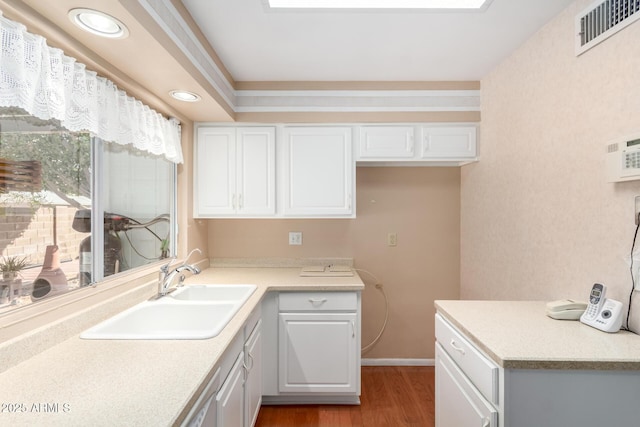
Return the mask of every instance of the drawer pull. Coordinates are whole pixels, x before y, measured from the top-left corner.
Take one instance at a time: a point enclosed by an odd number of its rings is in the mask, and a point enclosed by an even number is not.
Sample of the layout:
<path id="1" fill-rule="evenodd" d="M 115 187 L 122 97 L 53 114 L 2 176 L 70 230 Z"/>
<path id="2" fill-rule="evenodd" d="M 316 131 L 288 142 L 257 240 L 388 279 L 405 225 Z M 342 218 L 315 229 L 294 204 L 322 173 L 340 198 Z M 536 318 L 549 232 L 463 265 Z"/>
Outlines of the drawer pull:
<path id="1" fill-rule="evenodd" d="M 254 360 L 250 352 L 248 354 L 248 359 L 250 363 L 249 362 L 248 370 L 251 371 L 253 369 L 254 365 Z"/>
<path id="2" fill-rule="evenodd" d="M 463 355 L 465 354 L 465 350 L 456 343 L 454 339 L 451 339 L 450 344 L 453 349 L 457 351 Z"/>
<path id="3" fill-rule="evenodd" d="M 313 305 L 315 305 L 315 306 L 324 304 L 327 300 L 326 298 L 309 298 L 309 302 Z"/>

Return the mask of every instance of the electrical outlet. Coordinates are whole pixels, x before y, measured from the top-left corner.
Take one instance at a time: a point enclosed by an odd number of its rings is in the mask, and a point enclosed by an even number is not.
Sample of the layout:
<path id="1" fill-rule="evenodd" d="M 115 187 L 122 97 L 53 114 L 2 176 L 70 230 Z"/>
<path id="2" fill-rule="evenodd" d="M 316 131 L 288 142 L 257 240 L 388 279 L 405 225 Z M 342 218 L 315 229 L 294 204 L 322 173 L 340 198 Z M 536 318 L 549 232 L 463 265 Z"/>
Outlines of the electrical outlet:
<path id="1" fill-rule="evenodd" d="M 302 232 L 289 232 L 289 245 L 302 245 Z"/>
<path id="2" fill-rule="evenodd" d="M 387 242 L 388 246 L 397 246 L 397 234 L 395 233 L 389 233 L 387 237 Z"/>
<path id="3" fill-rule="evenodd" d="M 636 196 L 635 199 L 635 211 L 634 220 L 636 225 L 638 225 L 639 221 L 640 209 L 640 196 Z"/>

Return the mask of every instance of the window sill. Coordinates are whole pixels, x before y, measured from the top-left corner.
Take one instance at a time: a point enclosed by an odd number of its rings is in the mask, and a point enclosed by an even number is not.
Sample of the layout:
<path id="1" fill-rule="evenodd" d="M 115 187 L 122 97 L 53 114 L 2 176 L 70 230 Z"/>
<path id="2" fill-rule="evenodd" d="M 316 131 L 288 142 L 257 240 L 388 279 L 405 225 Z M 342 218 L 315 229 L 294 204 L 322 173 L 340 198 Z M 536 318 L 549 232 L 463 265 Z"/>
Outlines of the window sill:
<path id="1" fill-rule="evenodd" d="M 0 359 L 4 361 L 0 366 L 1 372 L 81 332 L 91 326 L 117 313 L 151 297 L 156 293 L 159 267 L 167 262 L 157 262 L 140 268 L 129 273 L 106 279 L 94 287 L 91 286 L 36 303 L 0 316 Z"/>

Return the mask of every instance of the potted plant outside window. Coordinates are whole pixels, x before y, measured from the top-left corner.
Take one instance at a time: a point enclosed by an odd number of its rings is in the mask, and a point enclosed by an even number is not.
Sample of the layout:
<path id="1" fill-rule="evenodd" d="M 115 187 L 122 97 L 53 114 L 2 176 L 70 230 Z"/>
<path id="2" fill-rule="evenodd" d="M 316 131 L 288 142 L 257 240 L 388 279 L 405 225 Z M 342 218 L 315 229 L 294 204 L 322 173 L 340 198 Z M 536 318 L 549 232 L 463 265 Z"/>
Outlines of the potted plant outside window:
<path id="1" fill-rule="evenodd" d="M 0 282 L 0 303 L 5 303 L 13 301 L 16 298 L 20 296 L 21 290 L 22 280 L 18 278 L 19 272 L 27 266 L 28 262 L 26 257 L 11 256 L 9 257 L 3 257 L 0 261 L 0 270 L 2 273 L 2 279 Z"/>
<path id="2" fill-rule="evenodd" d="M 28 265 L 27 257 L 9 256 L 11 257 L 2 257 L 2 260 L 0 260 L 0 271 L 2 271 L 2 276 L 3 280 L 13 280 L 17 278 L 18 273 Z"/>

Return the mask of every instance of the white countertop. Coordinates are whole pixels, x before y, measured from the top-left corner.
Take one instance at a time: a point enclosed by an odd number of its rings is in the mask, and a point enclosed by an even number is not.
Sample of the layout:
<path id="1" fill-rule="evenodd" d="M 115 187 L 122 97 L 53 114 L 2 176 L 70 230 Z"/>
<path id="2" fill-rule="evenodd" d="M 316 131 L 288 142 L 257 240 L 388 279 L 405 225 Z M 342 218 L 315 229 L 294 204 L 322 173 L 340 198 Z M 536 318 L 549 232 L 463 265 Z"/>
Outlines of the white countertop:
<path id="1" fill-rule="evenodd" d="M 352 277 L 299 277 L 300 268 L 211 268 L 187 279 L 187 284 L 256 284 L 258 288 L 218 336 L 207 340 L 83 340 L 77 335 L 15 366 L 0 374 L 0 425 L 95 426 L 164 426 L 179 423 L 197 397 L 198 391 L 219 361 L 224 351 L 242 327 L 252 311 L 260 302 L 265 292 L 293 290 L 362 290 L 364 286 L 357 274 Z"/>
<path id="2" fill-rule="evenodd" d="M 640 370 L 640 336 L 626 331 L 610 334 L 585 325 L 577 321 L 555 320 L 546 316 L 546 302 L 532 301 L 457 301 L 436 301 L 435 305 L 438 312 L 468 336 L 477 346 L 502 367 L 516 369 L 574 369 L 597 370 Z"/>

